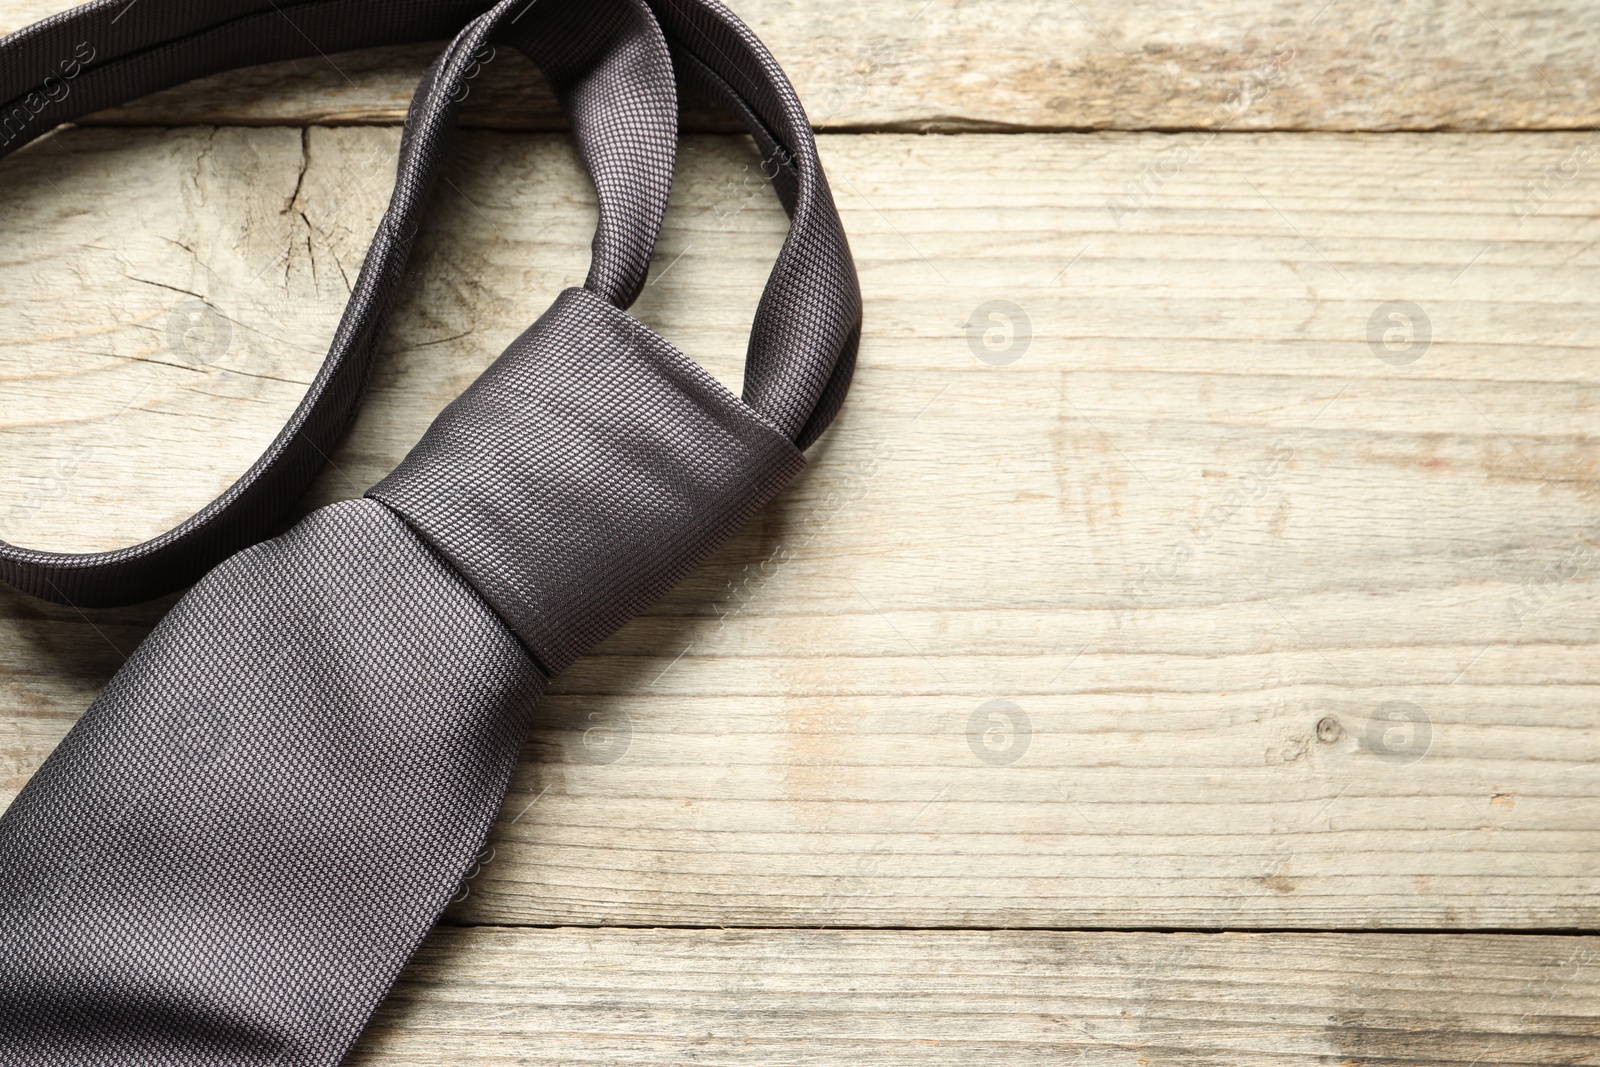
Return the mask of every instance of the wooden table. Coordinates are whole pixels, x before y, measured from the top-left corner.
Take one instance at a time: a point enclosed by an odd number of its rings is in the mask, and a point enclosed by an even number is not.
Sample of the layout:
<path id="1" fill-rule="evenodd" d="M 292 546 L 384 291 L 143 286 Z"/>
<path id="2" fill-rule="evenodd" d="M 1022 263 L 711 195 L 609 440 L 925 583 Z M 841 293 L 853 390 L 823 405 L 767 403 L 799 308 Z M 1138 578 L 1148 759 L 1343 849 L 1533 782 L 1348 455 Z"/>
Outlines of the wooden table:
<path id="1" fill-rule="evenodd" d="M 745 0 L 739 11 L 770 44 L 809 106 L 861 272 L 867 319 L 855 391 L 805 475 L 690 581 L 555 682 L 482 861 L 372 1027 L 354 1062 L 374 1064 L 1600 1064 L 1600 786 L 1600 299 L 1600 5 L 1531 8 L 1504 0 L 1063 2 Z M 146 538 L 181 520 L 237 477 L 270 439 L 316 371 L 387 195 L 405 100 L 433 49 L 412 47 L 260 68 L 163 94 L 62 131 L 5 162 L 0 199 L 0 537 L 39 548 L 95 550 Z M 498 54 L 478 79 L 366 406 L 304 507 L 357 495 L 396 463 L 439 409 L 586 268 L 594 201 L 547 92 L 520 56 Z M 748 141 L 697 105 L 641 319 L 736 386 L 749 321 L 785 224 Z M 0 804 L 10 800 L 167 606 L 79 612 L 0 593 Z M 61 0 L 3 0 L 0 29 L 42 18 Z"/>

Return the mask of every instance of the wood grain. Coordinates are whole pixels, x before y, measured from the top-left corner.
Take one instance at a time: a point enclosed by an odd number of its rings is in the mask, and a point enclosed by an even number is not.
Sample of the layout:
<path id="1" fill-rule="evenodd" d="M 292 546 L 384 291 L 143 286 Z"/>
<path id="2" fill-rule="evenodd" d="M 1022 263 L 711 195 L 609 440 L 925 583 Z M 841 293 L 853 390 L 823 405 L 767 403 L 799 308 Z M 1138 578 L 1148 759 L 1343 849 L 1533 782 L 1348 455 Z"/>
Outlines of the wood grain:
<path id="1" fill-rule="evenodd" d="M 824 19 L 813 6 L 784 0 L 746 0 L 734 6 L 781 61 L 818 126 L 857 130 L 1266 129 L 1300 130 L 1573 129 L 1600 124 L 1600 85 L 1593 76 L 1600 31 L 1593 4 L 1530 6 L 1506 0 L 1400 0 L 1379 10 L 1347 0 L 1277 0 L 1247 5 L 1228 0 L 1186 0 L 1156 7 L 1105 0 L 1011 0 L 979 5 L 953 0 L 865 0 L 830 7 Z M 150 124 L 398 123 L 437 44 L 311 58 L 207 79 L 97 117 L 95 121 Z M 560 125 L 559 112 L 529 64 L 507 50 L 473 82 L 463 122 L 489 128 L 546 129 Z M 65 7 L 64 0 L 3 0 L 0 30 L 16 29 Z M 692 129 L 722 125 L 717 115 L 699 107 L 689 116 Z"/>
<path id="2" fill-rule="evenodd" d="M 791 74 L 815 124 L 863 276 L 867 330 L 851 402 L 799 481 L 688 582 L 554 683 L 488 846 L 351 1060 L 357 1064 L 994 1064 L 1600 1064 L 1599 938 L 1505 932 L 1593 928 L 1599 920 L 1600 470 L 1597 465 L 1600 89 L 1593 4 L 1181 0 L 1158 10 L 1104 0 L 868 0 L 833 6 L 749 0 L 736 6 Z M 98 114 L 0 164 L 0 538 L 83 551 L 131 543 L 177 523 L 236 479 L 274 435 L 315 373 L 389 192 L 400 118 L 437 44 L 350 53 L 229 73 Z M 594 201 L 566 139 L 553 98 L 526 60 L 502 51 L 473 79 L 454 160 L 437 194 L 365 409 L 301 510 L 359 494 L 402 456 L 437 412 L 586 267 Z M 785 224 L 742 138 L 688 137 L 652 281 L 633 312 L 736 388 L 747 327 Z M 6 805 L 172 601 L 84 613 L 0 591 L 0 807 Z M 64 0 L 0 0 L 0 33 L 55 12 Z M 725 132 L 726 119 L 689 100 L 686 129 Z M 1492 930 L 1494 934 L 1313 931 Z"/>
<path id="3" fill-rule="evenodd" d="M 1594 455 L 1600 188 L 1587 164 L 1518 216 L 1525 183 L 1591 143 L 1585 135 L 827 136 L 823 146 L 868 297 L 861 370 L 849 406 L 799 482 L 691 580 L 555 683 L 485 857 L 452 915 L 457 922 L 704 925 L 1573 928 L 1597 922 L 1597 487 Z M 228 484 L 286 415 L 315 367 L 385 195 L 394 129 L 67 131 L 5 163 L 0 475 L 11 496 L 0 535 L 42 548 L 104 548 L 158 532 Z M 594 206 L 570 148 L 559 137 L 467 134 L 435 204 L 366 409 L 306 506 L 355 494 L 390 468 L 438 411 L 585 266 Z M 654 274 L 636 313 L 730 383 L 783 222 L 740 139 L 690 138 Z M 0 800 L 14 794 L 165 606 L 85 613 L 0 596 Z M 219 353 L 209 319 L 174 336 L 165 324 L 197 294 L 235 325 Z M 1123 184 L 1177 149 L 1184 161 L 1130 211 Z M 1431 342 L 1403 336 L 1380 307 L 1410 300 L 1431 323 Z M 1009 300 L 1032 324 L 1025 352 L 1018 331 L 973 312 Z"/>
<path id="4" fill-rule="evenodd" d="M 364 1067 L 416 1064 L 953 1064 L 1260 1065 L 1383 1064 L 1476 1065 L 1593 1064 L 1600 1039 L 1595 938 L 1340 935 L 1176 935 L 1028 932 L 709 931 L 480 928 L 438 931 L 406 973 L 350 1063 Z"/>

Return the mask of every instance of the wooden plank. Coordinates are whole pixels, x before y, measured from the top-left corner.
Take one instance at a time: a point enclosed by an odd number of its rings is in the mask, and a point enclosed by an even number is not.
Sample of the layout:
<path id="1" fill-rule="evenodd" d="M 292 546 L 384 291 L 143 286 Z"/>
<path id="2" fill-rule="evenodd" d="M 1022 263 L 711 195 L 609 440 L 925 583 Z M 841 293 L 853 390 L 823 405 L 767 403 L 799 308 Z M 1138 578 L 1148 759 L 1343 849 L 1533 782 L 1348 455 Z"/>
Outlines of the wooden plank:
<path id="1" fill-rule="evenodd" d="M 1517 212 L 1526 181 L 1580 152 L 1586 136 L 848 136 L 823 139 L 869 302 L 861 370 L 848 408 L 800 481 L 689 582 L 555 683 L 488 851 L 454 915 L 470 922 L 752 925 L 1573 928 L 1594 925 L 1599 878 L 1594 426 L 1600 190 L 1589 167 Z M 394 130 L 311 130 L 304 144 L 280 131 L 70 131 L 7 162 L 1 476 L 23 499 L 0 533 L 45 548 L 103 547 L 156 532 L 228 484 L 307 381 L 381 203 Z M 352 495 L 387 471 L 443 405 L 584 267 L 593 207 L 572 153 L 560 138 L 468 134 L 428 225 L 368 406 L 308 504 Z M 741 141 L 688 140 L 655 276 L 636 312 L 729 383 L 783 223 Z M 7 594 L 0 601 L 0 789 L 12 796 L 157 615 L 160 606 L 83 615 Z M 199 369 L 157 352 L 182 290 L 197 291 L 239 325 L 227 350 Z M 1004 325 L 976 313 L 994 299 L 1023 308 L 1032 332 L 1003 365 Z M 1431 338 L 1408 349 L 1390 312 L 1398 299 L 1421 307 Z M 1178 151 L 1184 163 L 1130 205 L 1123 184 Z"/>
<path id="2" fill-rule="evenodd" d="M 1277 0 L 1247 5 L 1231 0 L 1189 0 L 1154 8 L 1108 0 L 1010 0 L 977 6 L 953 0 L 868 0 L 832 7 L 824 20 L 813 7 L 781 0 L 744 0 L 737 11 L 768 43 L 793 80 L 816 124 L 837 129 L 906 130 L 1214 129 L 1581 129 L 1600 123 L 1600 86 L 1593 77 L 1593 58 L 1600 49 L 1600 22 L 1591 3 L 1532 6 L 1497 0 L 1441 5 L 1431 0 L 1398 0 L 1376 16 L 1368 6 L 1334 0 Z M 105 115 L 96 120 L 171 125 L 202 122 L 270 124 L 398 122 L 437 46 L 418 46 L 304 60 L 206 80 Z M 560 122 L 552 100 L 526 62 L 509 52 L 498 56 L 474 83 L 463 116 L 467 125 L 545 130 Z M 63 0 L 3 0 L 0 31 L 18 28 L 64 7 Z M 701 108 L 691 118 L 694 129 L 720 123 Z"/>
<path id="3" fill-rule="evenodd" d="M 987 1064 L 1213 1064 L 1250 1065 L 1391 1064 L 1468 1065 L 1593 1064 L 1600 1037 L 1596 938 L 1353 935 L 1182 935 L 1028 932 L 712 931 L 440 929 L 412 964 L 350 1062 L 367 1067 L 414 1064 Z"/>

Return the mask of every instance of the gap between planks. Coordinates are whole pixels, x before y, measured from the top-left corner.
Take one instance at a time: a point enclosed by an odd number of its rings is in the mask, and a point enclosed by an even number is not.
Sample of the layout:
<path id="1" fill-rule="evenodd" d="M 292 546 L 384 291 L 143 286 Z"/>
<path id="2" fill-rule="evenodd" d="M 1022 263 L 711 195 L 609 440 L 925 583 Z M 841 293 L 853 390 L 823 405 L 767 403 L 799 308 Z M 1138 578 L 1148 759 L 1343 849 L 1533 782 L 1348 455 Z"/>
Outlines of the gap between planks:
<path id="1" fill-rule="evenodd" d="M 1597 24 L 1584 4 L 1535 7 L 1502 0 L 1443 5 L 1429 0 L 1395 0 L 1376 15 L 1368 5 L 1322 0 L 1187 0 L 1158 9 L 1111 0 L 1014 0 L 977 6 L 956 0 L 863 0 L 830 8 L 827 19 L 786 0 L 741 0 L 736 10 L 771 47 L 819 127 L 916 131 L 1229 128 L 1310 130 L 1473 129 L 1584 129 L 1600 123 L 1600 90 L 1592 77 Z M 308 58 L 207 78 L 96 116 L 96 121 L 229 124 L 379 122 L 403 118 L 415 84 L 441 45 L 434 43 Z M 491 128 L 549 129 L 562 121 L 552 99 L 525 58 L 504 48 L 481 65 L 463 109 L 463 122 Z M 14 29 L 62 9 L 66 0 L 7 0 L 0 4 L 0 29 Z M 726 119 L 699 108 L 687 116 L 690 129 L 726 125 Z"/>
<path id="2" fill-rule="evenodd" d="M 1243 135 L 1212 139 L 1101 133 L 1092 137 L 823 137 L 822 148 L 862 269 L 869 324 L 852 401 L 799 482 L 684 585 L 557 682 L 530 739 L 485 865 L 455 921 L 795 926 L 1572 929 L 1596 922 L 1596 576 L 1582 565 L 1594 513 L 1596 184 L 1586 171 L 1524 221 L 1507 209 L 1525 182 L 1584 142 L 1574 135 Z M 218 491 L 279 424 L 317 361 L 387 195 L 394 129 L 69 130 L 7 162 L 15 260 L 7 271 L 6 478 L 38 503 L 4 532 L 42 546 L 152 532 Z M 470 133 L 460 140 L 364 412 L 306 506 L 361 492 L 557 290 L 584 276 L 593 199 L 565 137 Z M 781 210 L 737 177 L 760 162 L 737 138 L 689 137 L 643 318 L 734 385 L 750 314 L 784 231 Z M 16 790 L 159 614 L 163 604 L 80 617 L 13 598 L 0 600 L 0 789 Z M 1432 316 L 1432 347 L 1405 367 L 1379 359 L 1368 331 L 1375 309 L 1403 297 Z M 980 306 L 1007 299 L 1031 320 L 1031 346 L 1005 366 L 984 362 Z M 1181 173 L 1120 221 L 1106 202 L 1173 144 L 1201 149 Z M 179 322 L 189 292 L 203 294 L 233 325 Z M 1384 717 L 1396 703 L 1425 712 L 1413 730 Z M 79 443 L 99 459 L 61 467 Z"/>
<path id="3" fill-rule="evenodd" d="M 1391 935 L 1169 935 L 935 932 L 913 936 L 886 932 L 497 930 L 440 930 L 430 937 L 369 1028 L 352 1064 L 722 1063 L 735 1064 L 939 1063 L 1052 1064 L 1087 1062 L 1144 1067 L 1149 1064 L 1435 1064 L 1441 1067 L 1593 1063 L 1600 1022 L 1595 1014 L 1597 939 L 1406 937 Z"/>

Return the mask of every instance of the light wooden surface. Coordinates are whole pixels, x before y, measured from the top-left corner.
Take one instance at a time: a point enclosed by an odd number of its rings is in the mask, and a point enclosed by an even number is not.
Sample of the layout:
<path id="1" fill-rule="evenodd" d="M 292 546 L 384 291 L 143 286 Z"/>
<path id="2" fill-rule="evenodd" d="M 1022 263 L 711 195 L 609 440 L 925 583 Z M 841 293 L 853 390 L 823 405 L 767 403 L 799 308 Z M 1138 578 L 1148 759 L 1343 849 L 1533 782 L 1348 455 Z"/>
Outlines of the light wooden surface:
<path id="1" fill-rule="evenodd" d="M 1019 1061 L 1576 1063 L 1595 1062 L 1593 945 L 1584 938 L 1431 933 L 1322 935 L 1310 930 L 1569 931 L 1595 927 L 1600 886 L 1600 735 L 1595 714 L 1600 511 L 1593 443 L 1600 354 L 1600 143 L 1593 132 L 1439 133 L 1593 123 L 1589 14 L 1474 5 L 1386 12 L 1334 3 L 1302 40 L 1285 28 L 1318 12 L 1212 3 L 1155 16 L 1084 5 L 953 6 L 937 0 L 922 11 L 853 4 L 820 23 L 808 4 L 748 5 L 822 122 L 843 129 L 1015 126 L 1203 127 L 1194 133 L 826 134 L 820 143 L 859 263 L 867 306 L 860 375 L 845 412 L 801 479 L 699 573 L 555 683 L 482 862 L 368 1042 L 361 1063 Z M 398 58 L 335 57 L 356 84 L 331 86 L 320 67 L 245 73 L 115 118 L 174 127 L 64 130 L 5 162 L 0 197 L 0 537 L 47 549 L 111 548 L 164 530 L 224 488 L 268 442 L 314 374 L 386 197 L 410 69 Z M 395 464 L 435 413 L 586 267 L 594 200 L 562 135 L 467 132 L 435 200 L 367 407 L 304 507 L 358 494 Z M 653 279 L 633 311 L 735 387 L 748 323 L 785 224 L 742 137 L 688 137 Z M 84 613 L 0 592 L 0 804 L 7 803 L 168 604 Z M 1224 82 L 1288 38 L 1295 51 L 1266 95 L 1223 124 L 1205 118 Z M 824 98 L 831 64 L 889 32 L 907 43 L 836 110 Z M 476 125 L 550 126 L 548 110 L 494 111 L 510 77 L 478 98 Z M 0 6 L 0 25 L 20 25 L 52 8 Z M 1224 938 L 1137 930 L 1290 930 Z"/>
<path id="2" fill-rule="evenodd" d="M 1587 441 L 1597 389 L 1594 185 L 1586 176 L 1521 229 L 1504 205 L 1536 158 L 1522 136 L 1192 136 L 1194 168 L 1119 229 L 1102 200 L 1172 138 L 1107 134 L 1091 138 L 844 136 L 825 141 L 870 303 L 859 381 L 846 414 L 802 480 L 695 578 L 556 682 L 484 869 L 458 916 L 497 923 L 1566 927 L 1593 924 L 1600 877 L 1594 626 L 1594 471 Z M 224 131 L 69 131 L 14 162 L 8 212 L 36 229 L 0 275 L 18 333 L 6 350 L 7 479 L 28 503 L 3 534 L 38 547 L 105 548 L 158 533 L 222 489 L 268 441 L 314 369 L 382 198 L 355 177 L 394 145 L 394 130 Z M 563 139 L 471 133 L 440 198 L 371 400 L 314 499 L 355 495 L 392 466 L 438 410 L 563 286 L 582 277 L 592 208 Z M 640 315 L 736 385 L 740 343 L 783 222 L 764 196 L 724 221 L 720 199 L 748 150 L 733 138 L 688 141 L 682 183 Z M 18 788 L 155 613 L 145 609 L 82 617 L 11 597 L 6 640 L 17 650 L 10 790 Z M 1393 297 L 1431 308 L 1433 346 L 1409 367 L 1377 359 L 1365 337 L 1372 310 Z M 1034 335 L 1025 356 L 1001 367 L 974 357 L 965 319 L 991 298 L 1026 307 Z M 980 759 L 968 738 L 973 716 L 990 700 L 1012 701 L 1029 720 L 1028 748 L 1010 763 Z M 191 353 L 166 325 L 201 293 L 234 325 L 226 351 Z M 589 762 L 592 720 L 627 730 L 630 746 L 617 762 Z M 1426 746 L 1380 718 L 1397 701 L 1428 717 Z M 1538 151 L 1556 159 L 1582 135 L 1550 135 Z M 25 654 L 46 633 L 66 659 Z M 996 190 L 996 166 L 1034 177 Z M 153 179 L 121 199 L 128 169 Z"/>
<path id="3" fill-rule="evenodd" d="M 1508 0 L 1396 0 L 1378 7 L 1355 0 L 1186 0 L 1158 6 L 1115 0 L 1009 0 L 999 5 L 947 0 L 861 0 L 819 7 L 794 0 L 746 0 L 734 7 L 775 52 L 819 125 L 856 130 L 1305 129 L 1572 129 L 1600 123 L 1600 83 L 1594 78 L 1600 23 L 1586 4 L 1531 6 Z M 424 45 L 308 59 L 213 78 L 130 105 L 96 121 L 172 124 L 398 123 L 436 48 Z M 538 130 L 561 124 L 555 107 L 528 63 L 503 49 L 472 84 L 463 118 L 468 125 Z M 10 31 L 60 9 L 62 0 L 7 0 L 0 10 L 0 31 Z M 697 109 L 694 125 L 721 124 L 714 114 Z"/>
<path id="4" fill-rule="evenodd" d="M 1253 1067 L 1337 1064 L 1594 1064 L 1600 1044 L 1594 938 L 1341 935 L 1230 935 L 1019 932 L 720 931 L 716 930 L 444 930 L 426 947 L 371 1028 L 352 1065 L 715 1064 L 1093 1064 L 1120 1067 L 1172 1064 Z"/>

